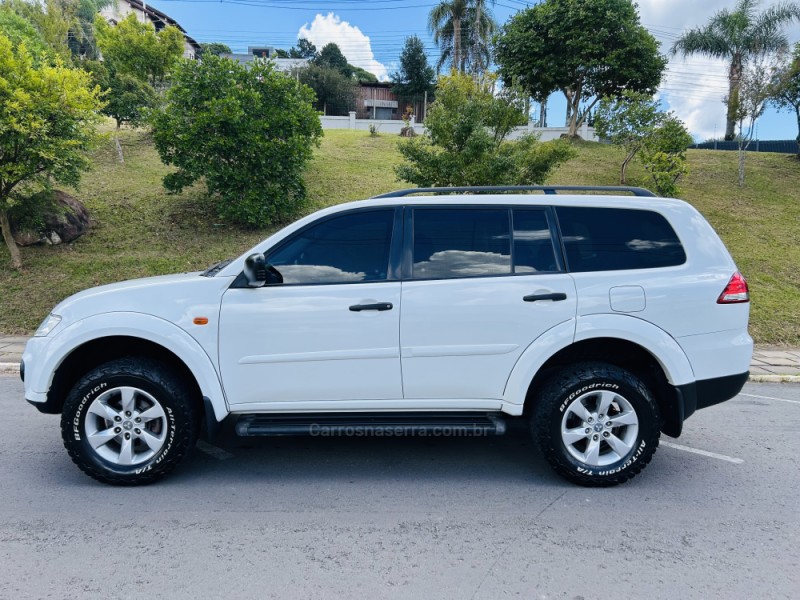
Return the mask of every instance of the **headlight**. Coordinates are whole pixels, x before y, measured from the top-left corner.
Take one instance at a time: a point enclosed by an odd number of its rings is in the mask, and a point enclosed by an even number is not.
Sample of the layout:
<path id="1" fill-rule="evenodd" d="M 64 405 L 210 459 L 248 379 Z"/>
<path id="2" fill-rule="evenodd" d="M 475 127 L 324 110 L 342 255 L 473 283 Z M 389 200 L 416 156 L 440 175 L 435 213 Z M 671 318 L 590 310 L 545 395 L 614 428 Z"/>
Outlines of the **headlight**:
<path id="1" fill-rule="evenodd" d="M 50 334 L 53 330 L 62 320 L 61 316 L 50 314 L 42 323 L 34 334 L 35 337 L 44 337 Z"/>

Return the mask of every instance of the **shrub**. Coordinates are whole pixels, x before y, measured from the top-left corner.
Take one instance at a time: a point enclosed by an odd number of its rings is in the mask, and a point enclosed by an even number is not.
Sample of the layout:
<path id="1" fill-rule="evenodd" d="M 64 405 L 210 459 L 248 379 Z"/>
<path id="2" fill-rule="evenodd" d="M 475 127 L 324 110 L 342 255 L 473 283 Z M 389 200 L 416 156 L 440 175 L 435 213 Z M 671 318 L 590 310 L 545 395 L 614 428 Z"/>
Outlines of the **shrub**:
<path id="1" fill-rule="evenodd" d="M 290 76 L 277 72 L 271 62 L 257 61 L 247 67 L 231 60 L 210 55 L 201 62 L 183 61 L 175 71 L 172 86 L 167 93 L 165 105 L 154 113 L 152 125 L 155 145 L 163 162 L 177 167 L 177 171 L 164 177 L 164 185 L 170 192 L 179 192 L 203 178 L 210 194 L 216 198 L 221 217 L 250 226 L 262 226 L 291 216 L 306 196 L 302 174 L 322 133 L 319 118 L 313 108 L 314 92 Z"/>
<path id="2" fill-rule="evenodd" d="M 431 105 L 425 123 L 428 134 L 399 143 L 399 149 L 406 162 L 395 168 L 399 178 L 422 187 L 435 186 L 519 185 L 541 183 L 554 167 L 577 154 L 568 142 L 560 140 L 541 144 L 534 136 L 526 136 L 518 141 L 507 141 L 506 138 L 513 128 L 526 122 L 521 103 L 511 95 L 495 96 L 492 92 L 492 81 L 480 82 L 467 75 L 455 73 L 441 78 L 437 91 L 437 100 Z"/>

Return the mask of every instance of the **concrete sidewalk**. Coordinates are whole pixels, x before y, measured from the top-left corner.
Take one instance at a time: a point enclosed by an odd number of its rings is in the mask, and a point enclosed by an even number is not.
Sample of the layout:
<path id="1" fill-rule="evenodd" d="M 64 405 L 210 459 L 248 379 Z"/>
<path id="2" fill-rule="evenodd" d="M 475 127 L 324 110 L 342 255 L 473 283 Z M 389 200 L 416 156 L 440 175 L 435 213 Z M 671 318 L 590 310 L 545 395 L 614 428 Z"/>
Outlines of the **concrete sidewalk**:
<path id="1" fill-rule="evenodd" d="M 800 349 L 779 349 L 772 347 L 756 347 L 750 369 L 751 381 L 762 382 L 774 382 L 778 381 L 795 382 L 800 382 Z M 0 373 L 18 373 L 21 357 L 25 344 L 29 338 L 25 336 L 6 336 L 0 335 Z"/>

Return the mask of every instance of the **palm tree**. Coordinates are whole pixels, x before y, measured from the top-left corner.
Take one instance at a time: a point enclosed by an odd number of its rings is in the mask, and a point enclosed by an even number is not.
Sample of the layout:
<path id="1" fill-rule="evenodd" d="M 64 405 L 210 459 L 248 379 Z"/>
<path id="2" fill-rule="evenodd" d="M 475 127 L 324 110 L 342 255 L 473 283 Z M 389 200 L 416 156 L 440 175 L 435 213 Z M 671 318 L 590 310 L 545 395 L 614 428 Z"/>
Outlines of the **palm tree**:
<path id="1" fill-rule="evenodd" d="M 435 43 L 439 46 L 441 55 L 437 65 L 437 71 L 449 62 L 453 68 L 463 72 L 469 69 L 477 73 L 485 71 L 491 59 L 490 47 L 492 38 L 497 30 L 497 25 L 484 0 L 443 0 L 430 11 L 428 25 Z M 495 0 L 490 0 L 493 5 Z"/>
<path id="2" fill-rule="evenodd" d="M 469 8 L 469 0 L 444 0 L 435 5 L 429 14 L 428 29 L 433 35 L 433 40 L 440 48 L 441 54 L 436 70 L 440 70 L 443 65 L 450 61 L 455 69 L 462 70 L 463 62 L 463 24 L 467 16 Z"/>
<path id="3" fill-rule="evenodd" d="M 491 61 L 491 42 L 498 29 L 497 23 L 488 7 L 486 0 L 472 0 L 467 20 L 467 32 L 469 43 L 467 60 L 472 71 L 479 74 L 484 72 L 488 68 Z M 493 6 L 496 0 L 490 0 Z"/>
<path id="4" fill-rule="evenodd" d="M 760 54 L 784 51 L 788 49 L 789 44 L 783 28 L 793 20 L 800 20 L 800 7 L 792 2 L 779 2 L 760 13 L 756 12 L 761 0 L 739 0 L 733 10 L 724 9 L 716 13 L 704 27 L 693 29 L 684 33 L 672 46 L 672 55 L 680 53 L 685 57 L 689 55 L 698 54 L 730 61 L 729 72 L 729 94 L 725 101 L 727 105 L 726 141 L 734 139 L 740 87 L 744 66 L 749 59 Z"/>

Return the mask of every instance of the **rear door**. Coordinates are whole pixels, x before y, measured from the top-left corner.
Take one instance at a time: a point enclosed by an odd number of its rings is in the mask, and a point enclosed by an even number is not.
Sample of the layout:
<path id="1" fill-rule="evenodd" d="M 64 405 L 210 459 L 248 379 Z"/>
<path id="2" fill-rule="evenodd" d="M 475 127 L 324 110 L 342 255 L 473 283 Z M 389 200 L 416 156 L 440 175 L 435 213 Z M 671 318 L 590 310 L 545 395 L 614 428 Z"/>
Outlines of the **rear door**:
<path id="1" fill-rule="evenodd" d="M 552 213 L 547 208 L 514 208 L 487 206 L 460 207 L 408 207 L 406 221 L 406 249 L 400 330 L 401 359 L 405 399 L 499 399 L 515 363 L 527 347 L 550 328 L 575 318 L 576 294 L 572 278 L 565 272 L 560 252 L 556 251 Z"/>

